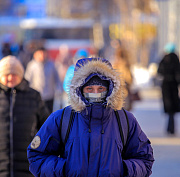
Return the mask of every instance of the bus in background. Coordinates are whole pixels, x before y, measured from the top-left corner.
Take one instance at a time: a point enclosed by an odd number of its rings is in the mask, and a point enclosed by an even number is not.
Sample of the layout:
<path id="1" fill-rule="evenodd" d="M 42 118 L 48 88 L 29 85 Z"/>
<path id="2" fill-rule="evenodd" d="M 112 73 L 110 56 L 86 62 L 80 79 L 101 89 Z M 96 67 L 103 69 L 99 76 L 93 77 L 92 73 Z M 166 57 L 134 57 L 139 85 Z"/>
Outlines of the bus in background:
<path id="1" fill-rule="evenodd" d="M 70 54 L 74 57 L 74 55 L 78 49 L 83 48 L 87 49 L 91 55 L 96 54 L 96 50 L 94 46 L 93 37 L 93 25 L 94 23 L 92 19 L 81 20 L 67 19 L 55 19 L 48 18 L 44 19 L 28 19 L 22 20 L 20 24 L 20 28 L 22 29 L 24 36 L 24 42 L 35 41 L 36 44 L 43 44 L 44 46 L 48 51 L 49 55 L 52 60 L 55 60 L 60 51 L 59 49 L 61 45 L 66 45 L 69 49 Z"/>

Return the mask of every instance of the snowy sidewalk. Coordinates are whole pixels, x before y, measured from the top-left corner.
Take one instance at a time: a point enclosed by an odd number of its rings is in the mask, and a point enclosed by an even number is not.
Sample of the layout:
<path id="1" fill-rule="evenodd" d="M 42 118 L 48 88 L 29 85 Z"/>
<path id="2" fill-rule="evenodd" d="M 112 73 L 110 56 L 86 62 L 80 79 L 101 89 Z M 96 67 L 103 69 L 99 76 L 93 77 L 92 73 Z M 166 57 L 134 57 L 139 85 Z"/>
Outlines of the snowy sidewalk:
<path id="1" fill-rule="evenodd" d="M 180 114 L 176 114 L 176 127 L 177 131 L 176 136 L 170 136 L 166 134 L 166 131 L 167 117 L 163 112 L 163 107 L 161 97 L 160 89 L 157 87 L 155 88 L 147 88 L 141 89 L 140 95 L 142 96 L 142 101 L 138 101 L 134 104 L 132 112 L 137 119 L 139 123 L 143 130 L 151 141 L 154 152 L 155 162 L 153 166 L 153 173 L 150 177 L 180 177 L 180 167 L 179 169 L 180 163 Z"/>

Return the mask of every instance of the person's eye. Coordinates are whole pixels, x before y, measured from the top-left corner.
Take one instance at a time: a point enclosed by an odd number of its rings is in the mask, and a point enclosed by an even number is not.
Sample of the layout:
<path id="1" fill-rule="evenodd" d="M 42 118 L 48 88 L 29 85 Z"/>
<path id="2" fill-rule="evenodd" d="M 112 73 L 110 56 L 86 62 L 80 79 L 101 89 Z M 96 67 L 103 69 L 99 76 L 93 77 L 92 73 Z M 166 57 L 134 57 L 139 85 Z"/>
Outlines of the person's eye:
<path id="1" fill-rule="evenodd" d="M 101 87 L 98 89 L 102 92 L 106 91 L 106 88 L 105 87 Z"/>
<path id="2" fill-rule="evenodd" d="M 102 87 L 99 88 L 100 91 L 104 91 L 104 88 Z"/>
<path id="3" fill-rule="evenodd" d="M 93 89 L 90 87 L 85 89 L 87 89 L 89 91 Z"/>

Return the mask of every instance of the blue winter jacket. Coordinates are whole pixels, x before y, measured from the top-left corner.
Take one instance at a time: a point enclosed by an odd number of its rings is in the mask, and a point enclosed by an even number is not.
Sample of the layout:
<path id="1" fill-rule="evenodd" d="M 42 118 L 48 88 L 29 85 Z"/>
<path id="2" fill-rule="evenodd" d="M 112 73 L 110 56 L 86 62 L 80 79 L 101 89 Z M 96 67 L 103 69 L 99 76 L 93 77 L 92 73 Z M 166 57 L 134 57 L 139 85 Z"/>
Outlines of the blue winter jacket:
<path id="1" fill-rule="evenodd" d="M 60 134 L 60 121 L 62 113 L 62 109 L 51 114 L 47 120 L 41 128 L 28 148 L 28 158 L 30 165 L 30 170 L 35 176 L 48 177 L 59 177 L 63 176 L 72 177 L 78 176 L 85 177 L 107 177 L 112 176 L 117 177 L 121 176 L 138 177 L 145 177 L 150 176 L 153 162 L 154 161 L 152 148 L 148 139 L 140 127 L 134 116 L 127 111 L 127 115 L 129 120 L 129 132 L 125 148 L 123 150 L 123 146 L 114 110 L 123 111 L 117 108 L 122 105 L 122 91 L 119 90 L 119 84 L 123 84 L 122 80 L 118 81 L 119 77 L 109 64 L 101 59 L 95 59 L 95 62 L 87 62 L 80 66 L 80 68 L 84 68 L 85 72 L 84 74 L 80 69 L 75 70 L 70 89 L 71 108 L 75 110 L 75 119 L 67 142 L 65 146 L 65 150 L 62 156 L 59 155 L 62 144 Z M 90 104 L 85 101 L 80 91 L 82 85 L 88 81 L 94 74 L 99 76 L 103 79 L 109 80 L 110 84 L 108 96 L 105 103 L 97 103 Z M 110 75 L 106 74 L 113 70 Z M 80 78 L 83 74 L 84 79 Z M 102 134 L 102 130 L 104 130 L 104 134 Z"/>

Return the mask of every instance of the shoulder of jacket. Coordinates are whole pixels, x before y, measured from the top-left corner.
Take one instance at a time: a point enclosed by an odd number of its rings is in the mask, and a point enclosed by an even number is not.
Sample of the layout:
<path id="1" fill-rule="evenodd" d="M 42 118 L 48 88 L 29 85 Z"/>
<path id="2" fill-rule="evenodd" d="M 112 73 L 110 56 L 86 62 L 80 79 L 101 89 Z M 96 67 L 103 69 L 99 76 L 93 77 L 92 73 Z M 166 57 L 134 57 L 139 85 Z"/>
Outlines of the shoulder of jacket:
<path id="1" fill-rule="evenodd" d="M 52 115 L 49 115 L 55 118 L 55 119 L 60 120 L 62 116 L 63 112 L 64 109 L 59 109 L 61 110 L 58 110 L 50 114 Z"/>
<path id="2" fill-rule="evenodd" d="M 37 63 L 35 59 L 33 59 L 29 61 L 27 65 L 27 66 L 31 66 L 37 64 Z"/>
<path id="3" fill-rule="evenodd" d="M 133 124 L 137 122 L 137 120 L 136 120 L 135 116 L 133 115 L 134 114 L 124 109 L 118 110 L 119 114 L 123 113 L 124 114 L 125 113 L 128 120 L 129 121 L 129 126 L 131 127 L 132 125 Z M 123 112 L 124 112 L 124 113 Z"/>
<path id="4" fill-rule="evenodd" d="M 125 111 L 130 122 L 131 121 L 137 121 L 133 113 L 130 112 L 126 110 Z"/>
<path id="5" fill-rule="evenodd" d="M 129 121 L 129 130 L 133 129 L 138 126 L 139 127 L 140 126 L 139 123 L 133 113 L 132 113 L 128 111 L 126 111 L 127 116 Z"/>
<path id="6" fill-rule="evenodd" d="M 33 95 L 37 97 L 38 99 L 40 95 L 39 91 L 36 90 L 29 86 L 29 84 L 24 87 L 24 91 L 25 91 L 33 96 Z"/>
<path id="7" fill-rule="evenodd" d="M 46 119 L 45 123 L 46 127 L 48 125 L 55 125 L 60 128 L 61 121 L 61 117 L 63 110 L 64 109 L 59 109 L 61 110 L 58 110 L 50 114 L 48 118 Z"/>

